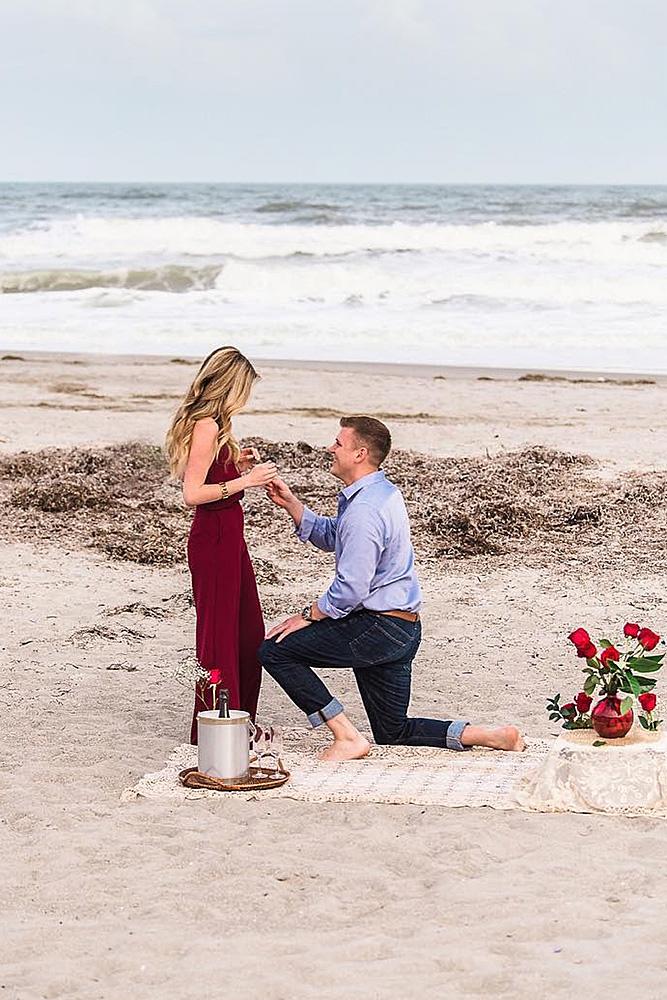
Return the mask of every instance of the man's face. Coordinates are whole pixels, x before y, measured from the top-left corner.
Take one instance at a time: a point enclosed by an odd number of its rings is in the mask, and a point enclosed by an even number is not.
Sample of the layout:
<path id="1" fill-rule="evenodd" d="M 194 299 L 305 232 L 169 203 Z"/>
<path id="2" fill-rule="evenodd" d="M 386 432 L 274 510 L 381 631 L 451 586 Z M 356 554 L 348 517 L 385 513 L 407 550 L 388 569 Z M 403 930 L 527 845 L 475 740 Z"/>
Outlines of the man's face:
<path id="1" fill-rule="evenodd" d="M 347 484 L 353 482 L 355 472 L 359 464 L 359 460 L 365 454 L 366 449 L 360 448 L 354 430 L 349 427 L 340 427 L 333 443 L 329 446 L 328 450 L 333 456 L 331 470 L 332 474 Z"/>

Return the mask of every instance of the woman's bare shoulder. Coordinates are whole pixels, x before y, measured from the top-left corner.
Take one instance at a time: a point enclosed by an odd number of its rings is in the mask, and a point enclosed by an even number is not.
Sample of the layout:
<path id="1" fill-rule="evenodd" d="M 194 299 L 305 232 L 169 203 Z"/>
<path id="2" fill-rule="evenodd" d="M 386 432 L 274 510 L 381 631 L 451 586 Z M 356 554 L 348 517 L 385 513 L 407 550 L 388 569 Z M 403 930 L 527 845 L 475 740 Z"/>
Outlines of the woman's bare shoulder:
<path id="1" fill-rule="evenodd" d="M 205 417 L 195 422 L 193 430 L 193 439 L 196 437 L 201 440 L 211 440 L 218 436 L 219 429 L 218 425 L 212 417 Z"/>

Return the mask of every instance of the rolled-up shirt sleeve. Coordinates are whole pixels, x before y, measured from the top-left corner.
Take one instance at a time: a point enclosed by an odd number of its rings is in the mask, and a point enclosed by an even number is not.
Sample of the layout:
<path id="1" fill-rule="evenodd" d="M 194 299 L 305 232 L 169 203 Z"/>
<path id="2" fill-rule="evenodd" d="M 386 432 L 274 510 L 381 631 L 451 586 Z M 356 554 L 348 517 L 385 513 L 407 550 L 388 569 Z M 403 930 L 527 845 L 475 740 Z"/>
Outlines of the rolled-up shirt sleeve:
<path id="1" fill-rule="evenodd" d="M 335 619 L 344 617 L 360 607 L 369 596 L 385 543 L 385 533 L 383 521 L 378 511 L 367 504 L 357 501 L 346 513 L 339 528 L 339 547 L 341 554 L 338 562 L 336 576 L 330 587 L 317 601 L 318 608 L 327 616 Z"/>
<path id="2" fill-rule="evenodd" d="M 338 518 L 318 515 L 305 506 L 300 524 L 296 530 L 297 537 L 304 542 L 310 541 L 314 545 L 324 551 L 334 551 L 335 547 Z"/>

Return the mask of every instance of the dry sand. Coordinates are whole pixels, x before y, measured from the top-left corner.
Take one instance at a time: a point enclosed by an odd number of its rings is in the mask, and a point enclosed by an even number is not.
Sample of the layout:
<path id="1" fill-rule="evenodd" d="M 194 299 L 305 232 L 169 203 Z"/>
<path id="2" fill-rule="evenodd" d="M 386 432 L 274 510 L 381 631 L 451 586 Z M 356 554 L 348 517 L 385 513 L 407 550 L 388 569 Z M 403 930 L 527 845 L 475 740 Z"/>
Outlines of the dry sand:
<path id="1" fill-rule="evenodd" d="M 14 1000 L 174 997 L 361 998 L 466 997 L 604 997 L 627 986 L 655 999 L 667 996 L 667 953 L 663 907 L 667 826 L 660 821 L 262 800 L 119 804 L 120 791 L 147 770 L 157 769 L 185 733 L 192 704 L 172 676 L 174 664 L 192 647 L 193 617 L 181 548 L 188 521 L 151 448 L 108 446 L 159 442 L 193 367 L 173 360 L 29 355 L 0 361 L 0 496 L 3 717 L 1 995 Z M 399 450 L 391 470 L 408 494 L 426 599 L 423 643 L 415 669 L 414 708 L 516 723 L 537 738 L 553 733 L 542 708 L 548 694 L 575 692 L 576 665 L 563 637 L 576 624 L 610 632 L 631 617 L 663 631 L 667 460 L 667 384 L 586 380 L 520 380 L 519 373 L 266 364 L 248 412 L 236 420 L 239 435 L 262 438 L 264 452 L 277 455 L 290 478 L 326 507 L 336 494 L 317 449 L 331 441 L 339 413 L 359 410 L 384 415 Z M 330 562 L 296 544 L 281 513 L 273 517 L 260 496 L 247 496 L 248 531 L 268 620 L 293 609 L 327 583 Z M 263 718 L 298 724 L 300 716 L 270 681 L 265 681 L 260 709 Z M 350 675 L 342 673 L 331 682 L 362 729 L 366 724 Z M 46 448 L 62 449 L 58 454 L 12 457 Z"/>

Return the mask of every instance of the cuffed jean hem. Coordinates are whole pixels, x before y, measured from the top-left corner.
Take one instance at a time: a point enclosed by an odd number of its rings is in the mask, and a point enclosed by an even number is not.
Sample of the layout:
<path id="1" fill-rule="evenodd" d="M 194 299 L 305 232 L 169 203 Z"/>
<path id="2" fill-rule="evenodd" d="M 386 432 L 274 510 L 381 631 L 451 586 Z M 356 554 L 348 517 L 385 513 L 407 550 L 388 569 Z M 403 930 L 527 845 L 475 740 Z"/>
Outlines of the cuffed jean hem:
<path id="1" fill-rule="evenodd" d="M 465 728 L 470 722 L 458 720 L 450 722 L 446 735 L 446 747 L 451 750 L 460 751 L 470 750 L 471 747 L 462 745 L 460 738 Z"/>
<path id="2" fill-rule="evenodd" d="M 328 704 L 321 709 L 307 716 L 310 725 L 315 728 L 325 723 L 340 714 L 344 711 L 342 704 L 334 697 Z"/>

